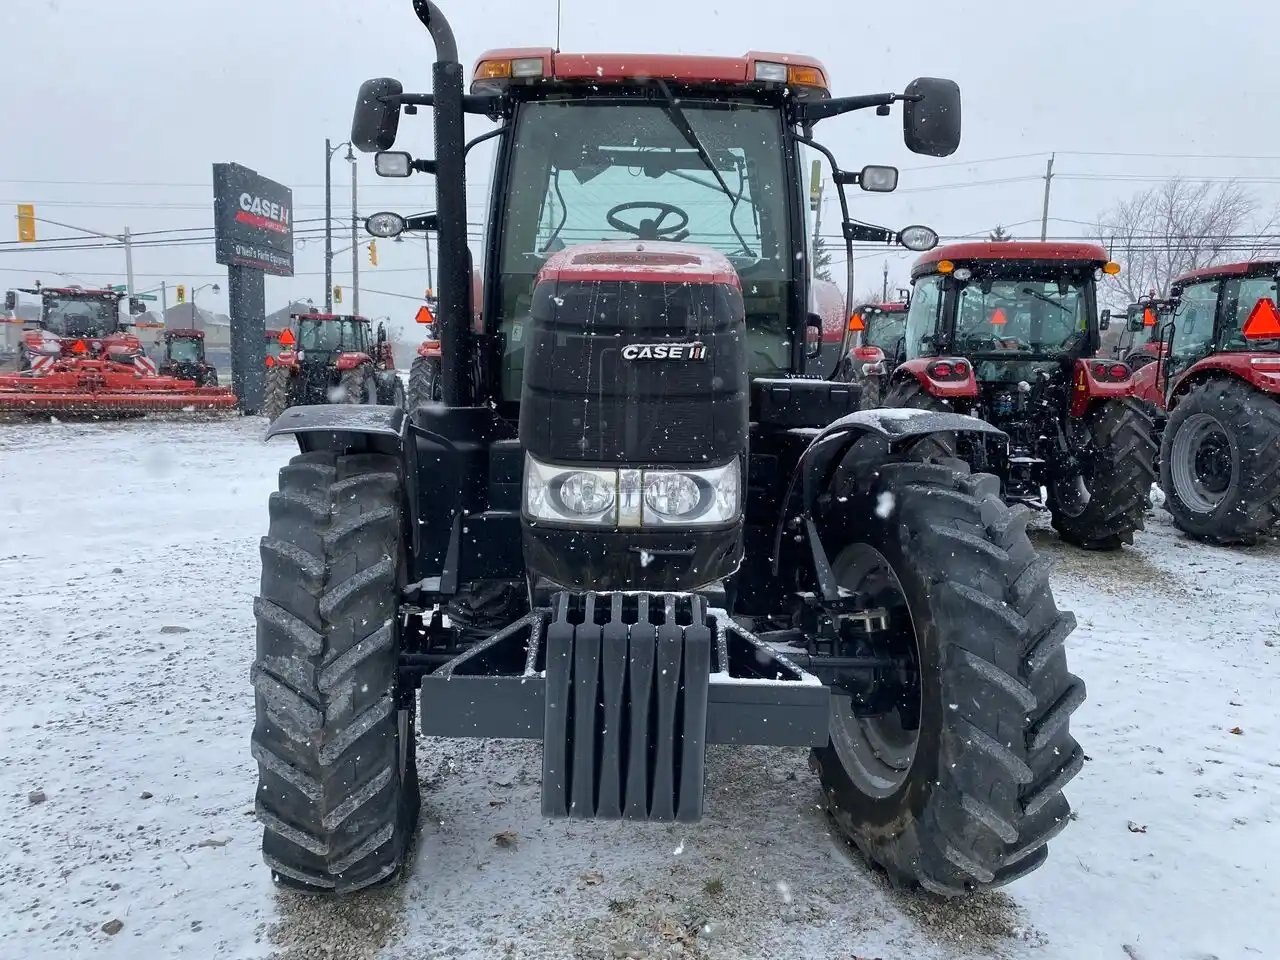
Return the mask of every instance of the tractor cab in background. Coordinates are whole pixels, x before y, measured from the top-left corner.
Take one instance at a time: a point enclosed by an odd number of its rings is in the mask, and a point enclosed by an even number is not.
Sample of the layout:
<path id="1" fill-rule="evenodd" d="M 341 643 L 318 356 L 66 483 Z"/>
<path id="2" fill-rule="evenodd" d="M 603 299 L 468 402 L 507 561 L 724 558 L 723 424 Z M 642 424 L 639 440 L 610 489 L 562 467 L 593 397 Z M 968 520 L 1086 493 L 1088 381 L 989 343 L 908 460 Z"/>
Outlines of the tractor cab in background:
<path id="1" fill-rule="evenodd" d="M 1063 540 L 1090 549 L 1117 549 L 1142 528 L 1153 478 L 1156 443 L 1151 416 L 1137 397 L 1131 370 L 1124 362 L 1095 358 L 1110 315 L 1098 315 L 1096 282 L 1120 270 L 1097 244 L 1001 241 L 960 243 L 935 249 L 916 261 L 900 366 L 893 373 L 884 405 L 963 411 L 982 418 L 1007 434 L 1008 442 L 969 451 L 976 461 L 1001 478 L 1005 500 L 1048 509 Z"/>
<path id="2" fill-rule="evenodd" d="M 218 370 L 206 361 L 205 332 L 195 329 L 166 329 L 163 334 L 164 348 L 164 358 L 159 367 L 159 374 L 193 381 L 199 386 L 216 386 L 218 382 Z"/>
<path id="3" fill-rule="evenodd" d="M 887 379 L 891 375 L 905 335 L 908 301 L 866 303 L 855 307 L 848 318 L 844 335 L 839 351 L 839 360 L 834 379 L 862 385 L 862 409 L 872 409 L 879 406 Z"/>
<path id="4" fill-rule="evenodd" d="M 40 318 L 25 328 L 19 353 L 19 370 L 27 370 L 46 365 L 61 356 L 102 359 L 107 357 L 127 361 L 145 354 L 140 341 L 129 330 L 130 319 L 146 312 L 146 303 L 113 289 L 90 289 L 74 286 L 64 288 L 42 287 L 11 290 L 6 293 L 5 308 L 10 312 L 16 309 L 20 294 L 27 294 L 40 299 Z M 122 306 L 128 306 L 128 316 L 122 316 Z"/>
<path id="5" fill-rule="evenodd" d="M 1172 301 L 1156 298 L 1153 294 L 1141 298 L 1126 308 L 1124 325 L 1112 353 L 1115 358 L 1124 362 L 1135 372 L 1160 357 L 1164 348 L 1163 323 L 1172 312 Z"/>

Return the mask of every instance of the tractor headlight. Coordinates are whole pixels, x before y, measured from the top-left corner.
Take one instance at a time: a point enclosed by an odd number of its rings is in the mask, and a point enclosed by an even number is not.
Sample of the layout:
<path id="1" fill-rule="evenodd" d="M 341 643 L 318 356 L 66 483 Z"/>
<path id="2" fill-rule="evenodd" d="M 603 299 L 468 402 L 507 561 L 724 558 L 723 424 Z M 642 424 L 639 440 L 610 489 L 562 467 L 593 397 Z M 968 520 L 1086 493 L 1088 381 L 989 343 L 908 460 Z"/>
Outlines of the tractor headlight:
<path id="1" fill-rule="evenodd" d="M 559 522 L 612 525 L 616 523 L 617 471 L 560 467 L 541 463 L 527 455 L 525 475 L 525 511 L 530 518 Z"/>
<path id="2" fill-rule="evenodd" d="M 545 464 L 526 454 L 524 512 L 531 519 L 562 523 L 630 527 L 717 525 L 734 521 L 740 512 L 740 464 L 736 458 L 725 466 L 701 470 L 653 470 L 577 468 Z"/>

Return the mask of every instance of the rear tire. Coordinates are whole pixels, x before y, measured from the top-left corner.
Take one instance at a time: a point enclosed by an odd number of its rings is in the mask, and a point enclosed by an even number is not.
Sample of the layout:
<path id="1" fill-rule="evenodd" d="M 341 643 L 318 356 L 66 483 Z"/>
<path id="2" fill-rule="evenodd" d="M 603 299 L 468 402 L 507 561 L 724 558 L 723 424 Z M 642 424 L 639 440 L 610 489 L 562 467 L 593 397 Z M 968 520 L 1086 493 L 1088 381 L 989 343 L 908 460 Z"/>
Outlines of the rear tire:
<path id="1" fill-rule="evenodd" d="M 275 421 L 290 405 L 290 389 L 292 381 L 291 370 L 287 367 L 277 365 L 267 369 L 261 411 L 268 420 Z"/>
<path id="2" fill-rule="evenodd" d="M 376 380 L 369 366 L 363 364 L 343 372 L 339 381 L 340 402 L 347 404 L 378 404 Z"/>
<path id="3" fill-rule="evenodd" d="M 1066 427 L 1080 432 L 1084 475 L 1080 477 L 1052 477 L 1047 487 L 1053 526 L 1063 540 L 1081 548 L 1095 550 L 1114 550 L 1133 542 L 1134 531 L 1143 529 L 1145 516 L 1151 505 L 1150 492 L 1156 477 L 1155 461 L 1158 449 L 1151 415 L 1140 401 L 1128 398 L 1095 403 L 1081 420 Z"/>
<path id="4" fill-rule="evenodd" d="M 420 404 L 442 400 L 442 387 L 441 366 L 439 358 L 418 356 L 414 359 L 410 371 L 408 395 L 409 409 L 414 411 Z"/>
<path id="5" fill-rule="evenodd" d="M 280 471 L 280 490 L 270 498 L 270 529 L 261 544 L 261 594 L 255 601 L 258 655 L 252 671 L 257 713 L 251 749 L 260 766 L 256 811 L 264 826 L 263 857 L 278 882 L 311 892 L 346 893 L 392 878 L 405 862 L 418 814 L 413 697 L 402 698 L 398 685 L 399 628 L 398 601 L 405 579 L 400 468 L 395 457 L 368 454 L 341 456 L 322 452 L 299 455 Z"/>
<path id="6" fill-rule="evenodd" d="M 1193 388 L 1170 413 L 1161 439 L 1160 476 L 1166 507 L 1180 529 L 1199 540 L 1226 545 L 1252 545 L 1276 531 L 1280 521 L 1280 402 L 1237 379 L 1215 379 Z"/>
<path id="7" fill-rule="evenodd" d="M 832 740 L 812 754 L 834 823 L 896 886 L 924 888 L 942 896 L 957 896 L 1001 886 L 1036 869 L 1047 856 L 1046 843 L 1068 823 L 1069 807 L 1061 789 L 1083 767 L 1083 753 L 1069 733 L 1069 716 L 1085 698 L 1084 684 L 1067 670 L 1063 643 L 1075 624 L 1072 614 L 1057 611 L 1048 583 L 1049 563 L 1037 556 L 1025 532 L 1028 510 L 1004 506 L 996 477 L 970 474 L 962 463 L 942 463 L 892 462 L 833 483 L 832 498 L 849 497 L 841 517 L 827 527 L 840 585 L 855 589 L 869 558 L 879 558 L 892 575 L 908 610 L 918 679 L 916 742 L 908 752 L 874 720 L 852 717 L 849 697 L 832 696 Z M 877 504 L 891 502 L 887 517 L 878 517 Z M 863 531 L 855 541 L 846 532 L 853 523 Z"/>

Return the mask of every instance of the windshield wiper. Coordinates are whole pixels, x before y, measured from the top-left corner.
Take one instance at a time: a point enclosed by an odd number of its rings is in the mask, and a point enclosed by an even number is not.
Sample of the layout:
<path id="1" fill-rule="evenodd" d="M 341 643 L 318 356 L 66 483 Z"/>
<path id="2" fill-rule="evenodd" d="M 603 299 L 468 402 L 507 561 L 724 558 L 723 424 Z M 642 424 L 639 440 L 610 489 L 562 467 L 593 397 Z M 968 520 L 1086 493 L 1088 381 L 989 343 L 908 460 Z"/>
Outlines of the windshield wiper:
<path id="1" fill-rule="evenodd" d="M 1023 288 L 1022 292 L 1032 296 L 1048 304 L 1056 307 L 1064 312 L 1071 312 L 1066 306 L 1053 300 L 1047 296 L 1030 288 Z"/>
<path id="2" fill-rule="evenodd" d="M 732 191 L 716 166 L 711 156 L 671 92 L 665 80 L 659 78 L 654 81 L 665 98 L 662 104 L 664 111 L 690 147 L 694 149 L 704 164 L 714 177 L 723 193 L 729 198 L 731 205 L 729 222 L 746 255 L 752 255 L 752 251 L 736 226 L 734 219 L 739 200 Z"/>

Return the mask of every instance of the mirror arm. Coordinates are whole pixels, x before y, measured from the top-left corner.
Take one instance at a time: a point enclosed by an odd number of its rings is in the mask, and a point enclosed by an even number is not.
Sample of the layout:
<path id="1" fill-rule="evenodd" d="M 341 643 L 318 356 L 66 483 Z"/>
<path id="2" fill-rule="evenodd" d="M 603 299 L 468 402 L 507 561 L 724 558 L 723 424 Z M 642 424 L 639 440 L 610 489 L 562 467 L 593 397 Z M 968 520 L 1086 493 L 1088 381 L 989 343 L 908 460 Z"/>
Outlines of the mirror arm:
<path id="1" fill-rule="evenodd" d="M 823 119 L 863 109 L 872 108 L 888 107 L 896 102 L 905 100 L 915 102 L 922 100 L 922 95 L 917 94 L 882 93 L 830 99 L 796 104 L 796 119 L 800 124 L 811 125 Z M 885 115 L 878 110 L 879 115 Z"/>

